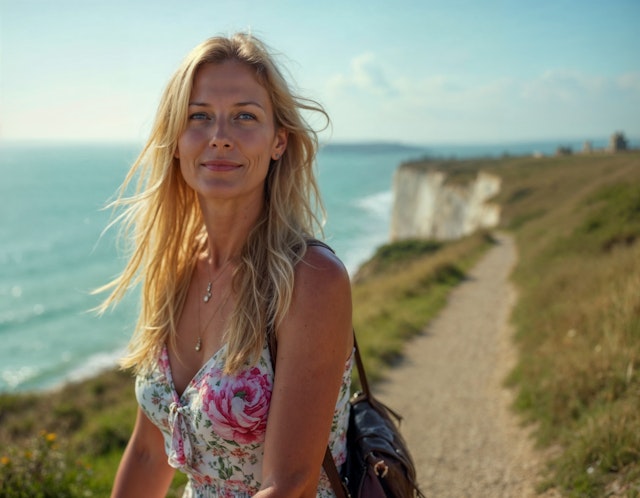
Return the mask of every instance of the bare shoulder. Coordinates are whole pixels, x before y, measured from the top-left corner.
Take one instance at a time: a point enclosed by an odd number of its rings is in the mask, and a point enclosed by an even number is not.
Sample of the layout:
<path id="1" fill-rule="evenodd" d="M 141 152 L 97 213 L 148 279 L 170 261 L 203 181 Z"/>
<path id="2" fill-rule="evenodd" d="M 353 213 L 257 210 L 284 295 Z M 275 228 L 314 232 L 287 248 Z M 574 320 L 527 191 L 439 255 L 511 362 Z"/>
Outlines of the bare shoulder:
<path id="1" fill-rule="evenodd" d="M 315 365 L 318 372 L 334 372 L 338 382 L 344 367 L 344 361 L 351 352 L 352 334 L 352 310 L 351 287 L 348 272 L 338 257 L 330 249 L 320 246 L 309 246 L 303 258 L 296 266 L 292 299 L 287 312 L 276 331 L 278 339 L 278 361 L 280 366 L 289 364 L 284 358 L 295 358 L 299 363 L 292 371 L 298 375 L 300 368 L 308 370 Z"/>
<path id="2" fill-rule="evenodd" d="M 326 247 L 314 245 L 310 245 L 307 250 L 303 259 L 296 267 L 295 271 L 296 287 L 300 287 L 300 291 L 304 292 L 307 288 L 315 295 L 322 291 L 330 291 L 334 292 L 347 291 L 350 296 L 350 280 L 349 275 L 343 263 L 331 250 Z"/>
<path id="3" fill-rule="evenodd" d="M 292 301 L 284 320 L 279 328 L 278 335 L 284 345 L 287 338 L 293 337 L 304 340 L 309 344 L 324 340 L 334 342 L 339 337 L 346 338 L 350 337 L 352 315 L 351 286 L 348 273 L 340 259 L 327 248 L 318 246 L 310 246 L 302 260 L 296 265 Z M 340 339 L 338 343 L 347 341 Z"/>

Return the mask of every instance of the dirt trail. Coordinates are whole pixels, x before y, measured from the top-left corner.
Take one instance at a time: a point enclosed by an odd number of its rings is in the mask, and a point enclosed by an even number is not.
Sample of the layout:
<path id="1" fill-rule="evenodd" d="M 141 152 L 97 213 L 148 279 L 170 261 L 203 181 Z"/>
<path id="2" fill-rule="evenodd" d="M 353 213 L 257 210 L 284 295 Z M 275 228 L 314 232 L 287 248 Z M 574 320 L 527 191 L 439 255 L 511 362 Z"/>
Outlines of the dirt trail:
<path id="1" fill-rule="evenodd" d="M 470 273 L 470 278 L 454 290 L 446 307 L 421 335 L 406 346 L 406 357 L 400 366 L 389 373 L 387 380 L 375 386 L 379 397 L 403 415 L 402 431 L 414 456 L 422 489 L 428 497 L 486 497 L 491 498 L 536 496 L 533 490 L 539 458 L 533 450 L 531 439 L 508 408 L 513 394 L 501 385 L 515 358 L 508 318 L 515 300 L 515 292 L 508 278 L 517 257 L 513 239 L 499 234 L 499 243 L 489 251 Z"/>

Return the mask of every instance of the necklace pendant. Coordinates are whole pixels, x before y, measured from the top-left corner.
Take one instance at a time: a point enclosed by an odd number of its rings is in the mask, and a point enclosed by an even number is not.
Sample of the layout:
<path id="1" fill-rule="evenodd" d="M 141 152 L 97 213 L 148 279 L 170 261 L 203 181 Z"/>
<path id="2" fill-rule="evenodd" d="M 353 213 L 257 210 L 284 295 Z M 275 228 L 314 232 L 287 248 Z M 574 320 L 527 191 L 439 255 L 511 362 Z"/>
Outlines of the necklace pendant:
<path id="1" fill-rule="evenodd" d="M 194 349 L 195 349 L 196 352 L 200 352 L 202 348 L 202 341 L 201 337 L 199 337 Z"/>
<path id="2" fill-rule="evenodd" d="M 212 283 L 210 282 L 208 282 L 207 289 L 205 294 L 203 297 L 203 301 L 206 303 L 208 303 L 212 296 Z"/>

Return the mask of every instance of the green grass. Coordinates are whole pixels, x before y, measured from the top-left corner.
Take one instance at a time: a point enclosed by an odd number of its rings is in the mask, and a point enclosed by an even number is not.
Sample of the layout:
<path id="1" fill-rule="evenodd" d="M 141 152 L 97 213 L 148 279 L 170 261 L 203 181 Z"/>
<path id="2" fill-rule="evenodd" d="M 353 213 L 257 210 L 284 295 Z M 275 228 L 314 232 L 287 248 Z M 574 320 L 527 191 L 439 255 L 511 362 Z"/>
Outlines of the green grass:
<path id="1" fill-rule="evenodd" d="M 466 271 L 494 241 L 488 234 L 482 233 L 453 242 L 439 243 L 424 241 L 404 241 L 380 247 L 374 256 L 355 277 L 353 288 L 354 314 L 354 325 L 368 376 L 373 381 L 380 379 L 386 369 L 400 358 L 406 341 L 421 332 L 427 323 L 445 304 L 449 292 L 465 278 Z"/>
<path id="2" fill-rule="evenodd" d="M 82 382 L 70 384 L 59 390 L 40 394 L 0 394 L 0 484 L 0 498 L 37 497 L 90 496 L 103 497 L 109 495 L 118 463 L 132 430 L 137 408 L 131 375 L 114 369 Z M 177 492 L 185 483 L 183 476 L 176 476 L 171 496 L 182 496 Z M 42 438 L 48 435 L 56 444 L 43 447 Z M 35 477 L 34 466 L 41 469 L 42 477 Z M 38 458 L 47 465 L 37 465 Z M 37 452 L 30 448 L 41 448 Z M 34 461 L 33 455 L 39 456 Z M 53 476 L 58 481 L 52 482 Z"/>
<path id="3" fill-rule="evenodd" d="M 67 496 L 96 496 L 91 489 L 92 470 L 89 465 L 79 459 L 75 459 L 57 443 L 57 434 L 44 432 L 34 437 L 27 444 L 20 447 L 14 445 L 4 449 L 3 454 L 0 458 L 0 496 L 14 498 L 51 498 Z"/>
<path id="4" fill-rule="evenodd" d="M 514 276 L 519 292 L 519 300 L 513 316 L 519 353 L 518 364 L 508 382 L 517 392 L 517 407 L 527 419 L 536 424 L 538 441 L 542 447 L 555 447 L 546 475 L 546 487 L 553 487 L 566 496 L 598 497 L 617 492 L 619 496 L 639 496 L 640 485 L 640 287 L 640 154 L 577 156 L 542 160 L 522 159 L 495 164 L 495 171 L 505 179 L 505 190 L 501 194 L 506 226 L 513 230 L 517 239 L 520 257 Z"/>
<path id="5" fill-rule="evenodd" d="M 525 421 L 535 424 L 537 441 L 548 460 L 542 489 L 553 488 L 562 495 L 571 497 L 640 496 L 640 152 L 621 154 L 598 154 L 543 158 L 521 157 L 498 160 L 471 160 L 452 163 L 454 174 L 467 179 L 479 168 L 498 175 L 503 179 L 503 189 L 494 201 L 502 206 L 502 226 L 513 233 L 517 241 L 519 260 L 513 276 L 519 298 L 512 317 L 518 351 L 518 362 L 507 382 L 517 393 L 515 406 Z"/>

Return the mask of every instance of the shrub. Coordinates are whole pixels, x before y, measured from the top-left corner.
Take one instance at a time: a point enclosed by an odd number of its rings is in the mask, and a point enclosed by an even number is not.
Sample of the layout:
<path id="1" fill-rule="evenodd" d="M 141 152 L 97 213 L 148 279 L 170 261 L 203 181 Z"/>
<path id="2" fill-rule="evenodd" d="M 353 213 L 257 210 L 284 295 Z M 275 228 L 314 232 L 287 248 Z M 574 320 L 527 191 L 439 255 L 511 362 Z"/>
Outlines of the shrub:
<path id="1" fill-rule="evenodd" d="M 0 457 L 0 498 L 62 498 L 89 497 L 94 496 L 88 484 L 91 474 L 90 467 L 79 461 L 74 461 L 58 446 L 56 434 L 44 431 L 25 448 L 9 447 Z"/>

